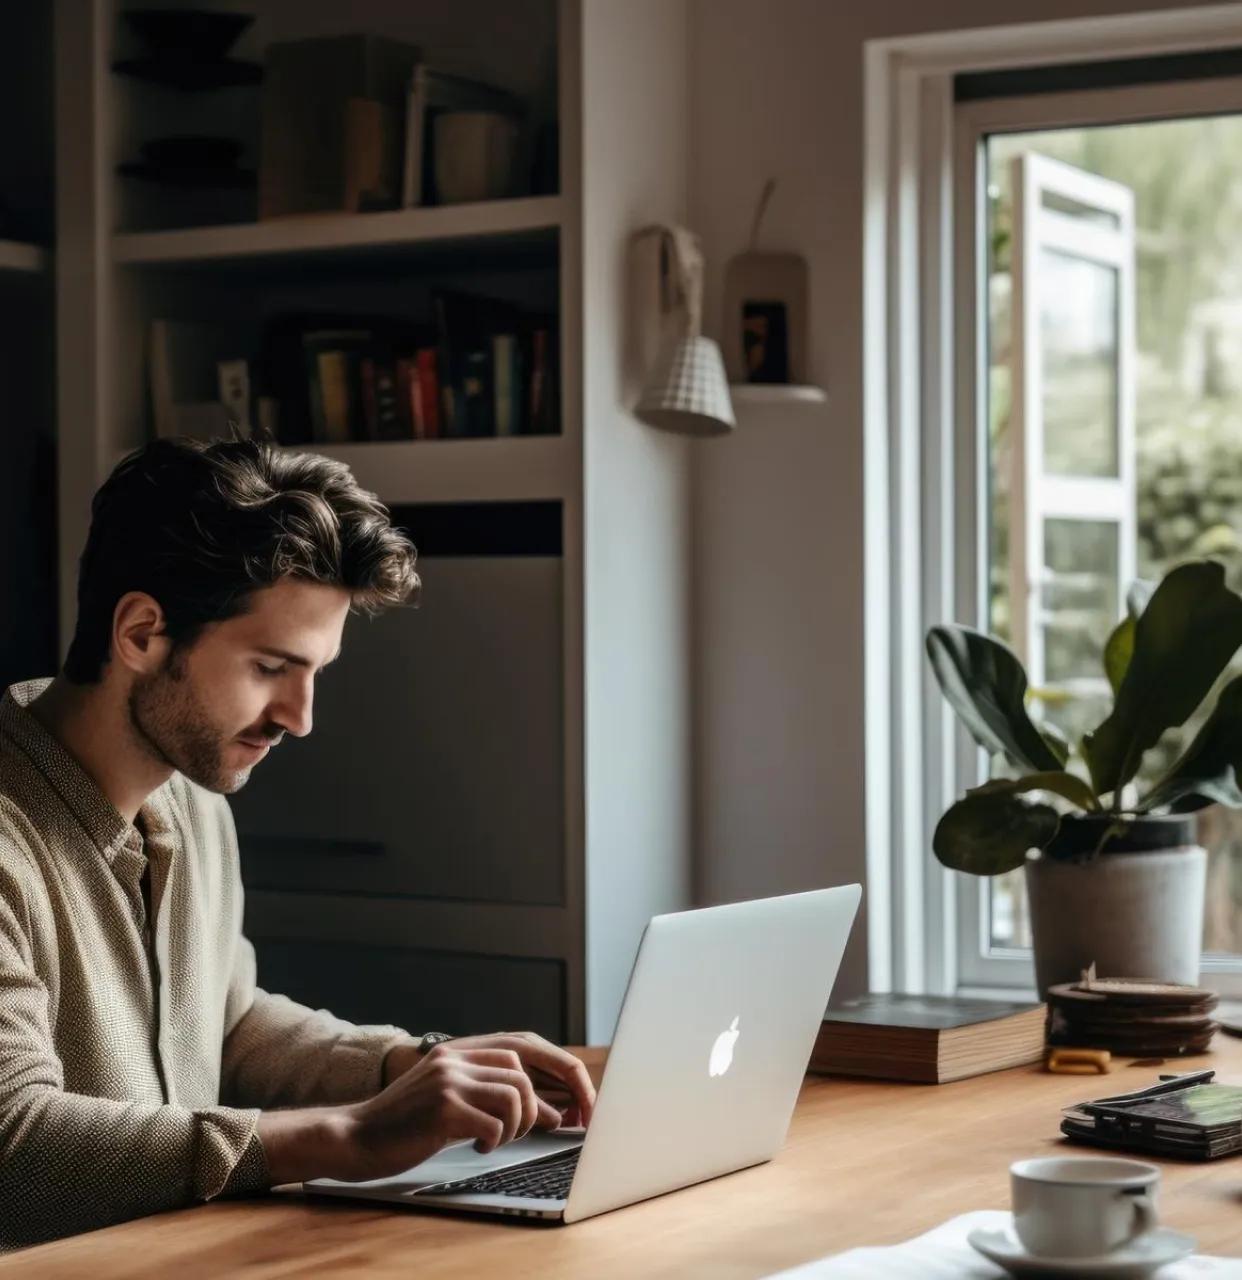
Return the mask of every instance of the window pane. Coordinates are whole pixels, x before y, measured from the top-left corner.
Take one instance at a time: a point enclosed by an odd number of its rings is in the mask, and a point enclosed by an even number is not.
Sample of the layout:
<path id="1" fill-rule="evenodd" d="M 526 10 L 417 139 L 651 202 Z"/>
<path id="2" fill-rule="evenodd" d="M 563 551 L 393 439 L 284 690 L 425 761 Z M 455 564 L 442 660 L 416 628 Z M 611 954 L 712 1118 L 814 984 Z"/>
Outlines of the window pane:
<path id="1" fill-rule="evenodd" d="M 990 942 L 991 947 L 1018 948 L 1029 948 L 1032 943 L 1023 871 L 1019 869 L 995 878 L 991 883 Z"/>
<path id="2" fill-rule="evenodd" d="M 1042 626 L 1044 633 L 1044 684 L 1100 679 L 1101 675 L 1100 652 L 1119 616 L 1118 549 L 1118 525 L 1108 522 L 1049 518 L 1045 523 Z"/>
<path id="3" fill-rule="evenodd" d="M 1116 268 L 1044 248 L 1039 255 L 1040 343 L 1043 360 L 1044 467 L 1053 475 L 1117 476 L 1118 472 L 1117 421 L 1117 377 L 1118 293 Z"/>
<path id="4" fill-rule="evenodd" d="M 1134 394 L 1138 574 L 1153 580 L 1184 559 L 1209 555 L 1225 564 L 1231 586 L 1242 589 L 1242 115 L 992 136 L 987 142 L 989 299 L 987 372 L 991 533 L 989 543 L 990 629 L 1011 643 L 1009 587 L 1011 408 L 1015 394 L 1010 329 L 1013 216 L 1010 167 L 1013 157 L 1030 150 L 1123 184 L 1134 192 L 1136 225 Z M 1101 476 L 1117 468 L 1116 385 L 1109 377 L 1116 334 L 1117 277 L 1110 269 L 1049 251 L 1039 262 L 1046 305 L 1039 318 L 1044 350 L 1045 464 L 1051 471 Z M 1067 684 L 1033 703 L 1032 712 L 1064 731 L 1074 745 L 1106 715 L 1112 701 L 1098 661 L 1104 614 L 1120 610 L 1115 564 L 1120 549 L 1106 537 L 1114 528 L 1086 510 L 1075 520 L 1045 522 L 1043 559 L 1051 574 L 1037 597 L 1051 614 L 1044 626 L 1049 676 Z M 1210 854 L 1204 949 L 1242 956 L 1242 815 L 1215 805 L 1198 815 L 1198 836 Z M 984 943 L 1006 948 L 1030 945 L 1021 871 L 990 882 Z M 1147 754 L 1142 777 L 1152 777 L 1175 759 L 1198 727 L 1192 719 Z M 1044 205 L 1067 217 L 1089 217 L 1054 199 Z"/>
<path id="5" fill-rule="evenodd" d="M 1045 189 L 1041 194 L 1041 204 L 1044 209 L 1078 219 L 1094 225 L 1115 229 L 1119 224 L 1119 219 L 1114 212 L 1089 205 L 1060 192 Z"/>

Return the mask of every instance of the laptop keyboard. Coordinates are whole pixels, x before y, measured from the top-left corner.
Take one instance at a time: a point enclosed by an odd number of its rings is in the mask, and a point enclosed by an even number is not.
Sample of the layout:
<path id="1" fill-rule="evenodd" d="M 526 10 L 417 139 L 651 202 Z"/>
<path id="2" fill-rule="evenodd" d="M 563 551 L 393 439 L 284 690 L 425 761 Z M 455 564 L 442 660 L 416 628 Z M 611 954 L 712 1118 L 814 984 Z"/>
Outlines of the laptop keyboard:
<path id="1" fill-rule="evenodd" d="M 566 1199 L 582 1148 L 576 1148 L 570 1151 L 536 1163 L 510 1167 L 428 1189 L 428 1194 L 439 1195 L 449 1193 L 468 1192 L 543 1199 Z"/>

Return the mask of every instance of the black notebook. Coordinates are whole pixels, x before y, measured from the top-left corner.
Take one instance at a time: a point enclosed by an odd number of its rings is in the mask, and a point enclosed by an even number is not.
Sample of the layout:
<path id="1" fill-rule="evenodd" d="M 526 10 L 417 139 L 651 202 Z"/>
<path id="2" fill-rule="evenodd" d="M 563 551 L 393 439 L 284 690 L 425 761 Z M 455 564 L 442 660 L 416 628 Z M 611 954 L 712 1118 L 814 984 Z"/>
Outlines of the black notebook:
<path id="1" fill-rule="evenodd" d="M 1060 1130 L 1068 1137 L 1093 1145 L 1150 1154 L 1178 1156 L 1189 1159 L 1205 1160 L 1242 1152 L 1242 1086 L 1213 1083 L 1214 1071 L 1208 1070 L 1161 1078 L 1160 1083 L 1140 1092 L 1081 1103 L 1064 1111 Z"/>

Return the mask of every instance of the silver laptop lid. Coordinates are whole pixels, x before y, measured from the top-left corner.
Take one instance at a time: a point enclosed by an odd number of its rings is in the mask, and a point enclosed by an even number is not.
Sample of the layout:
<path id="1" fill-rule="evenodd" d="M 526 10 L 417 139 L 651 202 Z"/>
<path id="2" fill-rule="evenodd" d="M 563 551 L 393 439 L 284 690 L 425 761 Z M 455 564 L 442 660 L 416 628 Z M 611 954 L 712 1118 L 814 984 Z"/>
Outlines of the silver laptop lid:
<path id="1" fill-rule="evenodd" d="M 646 928 L 630 979 L 595 1110 L 563 1216 L 567 1223 L 770 1159 L 782 1144 L 861 895 L 858 884 L 654 917 Z"/>

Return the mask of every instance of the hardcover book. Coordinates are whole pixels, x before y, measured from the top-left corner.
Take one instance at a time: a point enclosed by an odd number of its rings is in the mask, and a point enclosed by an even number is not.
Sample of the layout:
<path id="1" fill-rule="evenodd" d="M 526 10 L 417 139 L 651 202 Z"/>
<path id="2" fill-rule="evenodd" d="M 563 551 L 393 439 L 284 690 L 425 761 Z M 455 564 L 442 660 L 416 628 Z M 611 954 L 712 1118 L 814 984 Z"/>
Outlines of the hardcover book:
<path id="1" fill-rule="evenodd" d="M 828 1006 L 808 1067 L 811 1072 L 854 1075 L 926 1083 L 941 1083 L 1039 1061 L 1043 1054 L 1045 1009 L 1042 1004 L 963 999 L 955 997 L 884 995 L 867 996 Z"/>

